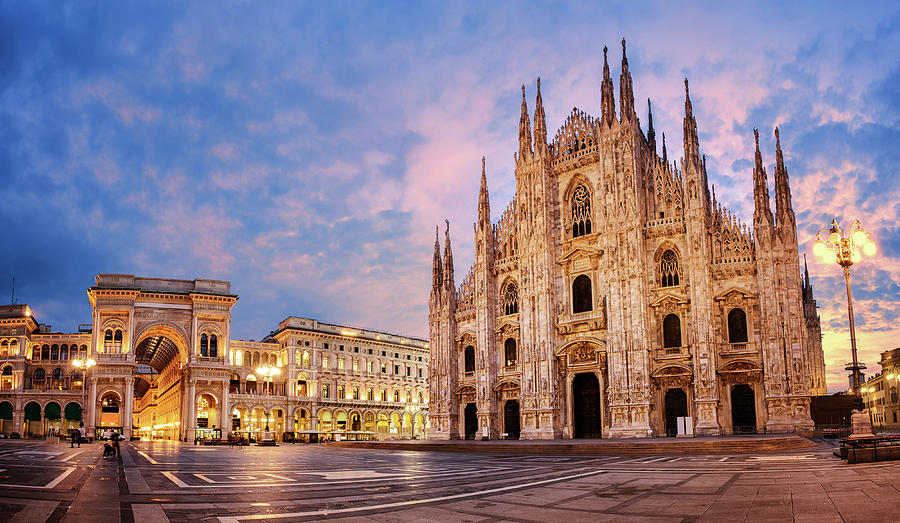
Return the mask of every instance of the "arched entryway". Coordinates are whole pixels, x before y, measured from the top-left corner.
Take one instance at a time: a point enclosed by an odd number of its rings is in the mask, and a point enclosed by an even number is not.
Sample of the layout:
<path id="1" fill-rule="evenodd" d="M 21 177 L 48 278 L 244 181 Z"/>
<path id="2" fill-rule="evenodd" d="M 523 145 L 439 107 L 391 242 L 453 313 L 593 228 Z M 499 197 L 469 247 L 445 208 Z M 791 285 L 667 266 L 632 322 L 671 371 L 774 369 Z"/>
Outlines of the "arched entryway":
<path id="1" fill-rule="evenodd" d="M 602 418 L 599 381 L 594 373 L 580 373 L 575 375 L 572 384 L 574 438 L 602 438 Z"/>
<path id="2" fill-rule="evenodd" d="M 478 426 L 477 413 L 477 406 L 473 403 L 469 403 L 465 405 L 464 412 L 465 439 L 470 440 L 474 440 L 477 433 Z"/>
<path id="3" fill-rule="evenodd" d="M 756 433 L 756 421 L 755 396 L 753 390 L 749 384 L 739 384 L 732 387 L 731 394 L 731 402 L 732 426 L 734 434 L 751 434 Z"/>
<path id="4" fill-rule="evenodd" d="M 197 431 L 196 436 L 202 439 L 213 439 L 221 437 L 221 428 L 219 418 L 219 405 L 216 397 L 208 393 L 202 393 L 196 400 L 196 423 Z"/>
<path id="5" fill-rule="evenodd" d="M 507 400 L 504 406 L 504 431 L 507 435 L 507 439 L 519 439 L 520 433 L 520 410 L 518 400 Z"/>
<path id="6" fill-rule="evenodd" d="M 98 428 L 121 431 L 122 426 L 120 414 L 122 399 L 117 392 L 109 391 L 103 394 L 100 399 L 100 409 L 99 424 Z"/>
<path id="7" fill-rule="evenodd" d="M 44 435 L 59 435 L 61 430 L 62 410 L 60 405 L 55 402 L 48 402 L 44 408 Z"/>
<path id="8" fill-rule="evenodd" d="M 24 432 L 25 437 L 38 437 L 43 436 L 41 418 L 41 408 L 39 404 L 35 402 L 29 402 L 24 409 L 24 419 L 25 423 Z"/>
<path id="9" fill-rule="evenodd" d="M 7 435 L 13 432 L 13 405 L 9 402 L 5 401 L 0 403 L 0 433 L 7 434 Z"/>
<path id="10" fill-rule="evenodd" d="M 677 417 L 688 417 L 687 398 L 685 391 L 680 388 L 672 388 L 667 391 L 665 395 L 665 404 L 664 408 L 666 428 L 666 436 L 672 437 L 677 436 L 678 432 L 677 421 Z"/>
<path id="11" fill-rule="evenodd" d="M 350 431 L 361 431 L 362 429 L 361 421 L 361 417 L 359 413 L 352 413 L 350 416 Z"/>

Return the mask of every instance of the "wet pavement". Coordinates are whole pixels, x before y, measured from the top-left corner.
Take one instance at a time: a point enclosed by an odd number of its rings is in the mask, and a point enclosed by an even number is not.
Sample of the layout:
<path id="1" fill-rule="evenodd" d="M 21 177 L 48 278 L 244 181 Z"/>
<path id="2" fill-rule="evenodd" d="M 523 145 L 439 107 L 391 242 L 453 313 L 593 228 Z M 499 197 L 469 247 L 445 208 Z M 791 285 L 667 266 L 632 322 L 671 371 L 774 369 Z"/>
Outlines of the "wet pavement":
<path id="1" fill-rule="evenodd" d="M 824 442 L 810 449 L 750 454 L 547 455 L 417 451 L 345 448 L 286 444 L 276 447 L 206 447 L 170 442 L 123 444 L 121 459 L 102 459 L 100 444 L 83 445 L 81 449 L 32 441 L 1 441 L 0 452 L 0 519 L 16 521 L 205 521 L 228 522 L 250 520 L 287 521 L 332 518 L 359 521 L 645 521 L 896 521 L 900 508 L 900 462 L 848 465 L 832 455 L 832 446 Z"/>

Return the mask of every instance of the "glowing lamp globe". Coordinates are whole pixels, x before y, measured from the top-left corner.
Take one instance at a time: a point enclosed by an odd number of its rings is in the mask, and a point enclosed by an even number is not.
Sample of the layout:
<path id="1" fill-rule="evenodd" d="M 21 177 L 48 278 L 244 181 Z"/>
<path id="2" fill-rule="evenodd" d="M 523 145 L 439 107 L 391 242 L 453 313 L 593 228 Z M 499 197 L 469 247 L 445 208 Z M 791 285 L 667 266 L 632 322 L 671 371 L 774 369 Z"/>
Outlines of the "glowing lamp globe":
<path id="1" fill-rule="evenodd" d="M 826 250 L 824 243 L 820 240 L 816 240 L 813 245 L 813 252 L 815 256 L 821 257 L 825 254 Z"/>
<path id="2" fill-rule="evenodd" d="M 856 245 L 860 246 L 864 245 L 867 241 L 867 235 L 862 229 L 857 229 L 853 232 L 852 237 L 853 241 Z"/>
<path id="3" fill-rule="evenodd" d="M 833 251 L 829 250 L 825 252 L 824 257 L 825 262 L 830 264 L 831 263 L 836 263 L 837 261 L 837 254 Z"/>
<path id="4" fill-rule="evenodd" d="M 851 260 L 853 264 L 858 263 L 861 259 L 861 255 L 858 249 L 854 249 L 851 254 Z"/>
<path id="5" fill-rule="evenodd" d="M 876 254 L 877 250 L 877 248 L 874 242 L 870 241 L 863 246 L 863 252 L 868 256 L 872 256 Z"/>

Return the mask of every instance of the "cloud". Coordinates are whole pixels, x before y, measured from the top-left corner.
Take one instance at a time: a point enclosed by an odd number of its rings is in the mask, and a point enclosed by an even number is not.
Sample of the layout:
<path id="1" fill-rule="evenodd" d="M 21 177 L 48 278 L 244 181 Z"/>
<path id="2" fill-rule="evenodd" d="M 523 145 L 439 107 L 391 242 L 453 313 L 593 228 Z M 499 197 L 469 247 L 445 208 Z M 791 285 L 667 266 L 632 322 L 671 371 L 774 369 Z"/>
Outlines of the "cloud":
<path id="1" fill-rule="evenodd" d="M 59 327 L 71 330 L 91 314 L 82 294 L 95 272 L 108 271 L 191 278 L 209 276 L 230 279 L 242 298 L 233 319 L 235 337 L 260 338 L 284 316 L 294 314 L 425 336 L 433 226 L 450 218 L 458 277 L 471 265 L 481 156 L 485 156 L 494 219 L 513 197 L 521 84 L 526 85 L 529 114 L 534 112 L 535 79 L 540 75 L 549 133 L 553 135 L 574 106 L 597 115 L 605 44 L 616 87 L 624 35 L 642 124 L 646 127 L 646 98 L 652 98 L 657 136 L 666 132 L 669 158 L 679 157 L 686 76 L 718 200 L 748 223 L 752 214 L 753 127 L 760 128 L 763 157 L 772 175 L 775 125 L 779 126 L 791 180 L 801 252 L 808 252 L 816 231 L 838 216 L 843 224 L 858 216 L 880 244 L 879 255 L 854 267 L 853 280 L 861 357 L 875 370 L 879 351 L 890 349 L 898 336 L 900 273 L 900 195 L 896 180 L 900 135 L 900 20 L 896 7 L 766 3 L 735 6 L 610 4 L 418 5 L 398 10 L 382 5 L 361 5 L 352 11 L 315 7 L 268 6 L 255 10 L 162 2 L 150 6 L 111 6 L 102 12 L 76 6 L 62 19 L 38 5 L 4 5 L 0 20 L 5 38 L 0 54 L 0 188 L 9 196 L 0 210 L 11 244 L 23 246 L 9 262 L 10 271 L 34 278 L 28 299 Z M 841 363 L 849 354 L 845 299 L 841 271 L 809 259 L 833 387 L 846 383 Z"/>

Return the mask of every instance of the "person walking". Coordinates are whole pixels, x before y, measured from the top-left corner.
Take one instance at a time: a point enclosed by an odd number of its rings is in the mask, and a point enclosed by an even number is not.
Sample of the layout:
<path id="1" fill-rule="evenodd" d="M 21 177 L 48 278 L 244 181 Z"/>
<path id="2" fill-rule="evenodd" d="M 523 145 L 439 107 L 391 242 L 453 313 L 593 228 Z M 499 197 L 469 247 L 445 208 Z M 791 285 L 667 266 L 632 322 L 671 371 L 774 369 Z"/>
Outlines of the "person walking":
<path id="1" fill-rule="evenodd" d="M 81 443 L 86 437 L 86 433 L 83 422 L 81 422 L 78 431 L 78 448 L 80 448 Z"/>
<path id="2" fill-rule="evenodd" d="M 113 441 L 114 457 L 118 458 L 119 456 L 120 458 L 120 451 L 119 434 L 117 433 L 113 433 L 112 439 Z"/>
<path id="3" fill-rule="evenodd" d="M 70 430 L 70 439 L 71 441 L 70 448 L 74 448 L 74 445 L 76 441 L 78 432 L 74 430 Z M 79 448 L 80 446 L 80 440 L 79 442 Z"/>

